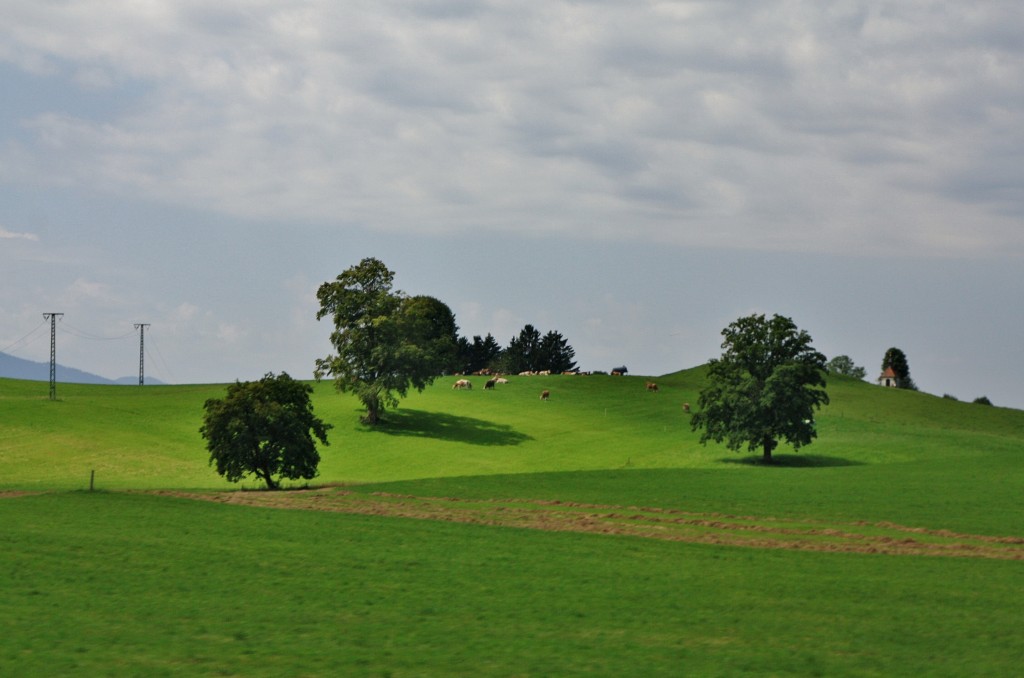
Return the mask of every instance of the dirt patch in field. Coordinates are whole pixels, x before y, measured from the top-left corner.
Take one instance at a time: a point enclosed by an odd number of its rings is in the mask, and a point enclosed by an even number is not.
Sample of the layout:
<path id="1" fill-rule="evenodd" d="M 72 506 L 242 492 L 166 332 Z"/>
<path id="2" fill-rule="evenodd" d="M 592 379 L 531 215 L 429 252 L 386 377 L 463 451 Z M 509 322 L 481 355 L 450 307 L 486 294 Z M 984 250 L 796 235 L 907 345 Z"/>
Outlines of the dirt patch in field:
<path id="1" fill-rule="evenodd" d="M 41 494 L 42 493 L 37 491 L 17 490 L 0 490 L 0 499 L 8 498 L 12 498 L 31 495 Z"/>
<path id="2" fill-rule="evenodd" d="M 321 511 L 557 531 L 593 533 L 708 544 L 830 552 L 987 558 L 1024 560 L 1024 537 L 976 535 L 904 526 L 887 522 L 828 523 L 812 519 L 804 520 L 689 512 L 675 509 L 590 504 L 537 500 L 484 500 L 357 492 L 336 487 L 276 492 L 244 491 L 220 492 L 185 492 L 165 490 L 148 493 L 222 503 L 280 509 Z"/>

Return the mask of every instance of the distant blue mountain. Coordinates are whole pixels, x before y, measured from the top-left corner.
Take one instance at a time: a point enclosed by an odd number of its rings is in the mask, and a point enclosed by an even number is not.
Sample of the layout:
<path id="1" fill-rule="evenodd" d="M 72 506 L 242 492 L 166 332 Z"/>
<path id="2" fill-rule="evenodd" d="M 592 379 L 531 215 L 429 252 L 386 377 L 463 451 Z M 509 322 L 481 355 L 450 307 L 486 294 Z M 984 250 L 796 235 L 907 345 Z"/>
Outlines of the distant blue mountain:
<path id="1" fill-rule="evenodd" d="M 19 358 L 0 352 L 0 377 L 38 381 L 49 381 L 49 363 L 37 362 Z M 138 376 L 124 377 L 114 380 L 73 368 L 64 366 L 59 363 L 56 366 L 56 379 L 58 383 L 105 384 L 138 384 Z M 163 382 L 147 376 L 144 383 L 157 385 Z"/>

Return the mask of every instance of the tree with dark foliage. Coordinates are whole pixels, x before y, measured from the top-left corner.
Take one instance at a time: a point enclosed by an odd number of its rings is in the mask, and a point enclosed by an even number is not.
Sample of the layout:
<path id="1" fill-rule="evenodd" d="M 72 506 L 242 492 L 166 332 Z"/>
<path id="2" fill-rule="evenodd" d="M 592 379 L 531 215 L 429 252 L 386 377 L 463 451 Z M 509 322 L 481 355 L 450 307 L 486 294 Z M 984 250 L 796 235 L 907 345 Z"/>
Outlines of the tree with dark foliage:
<path id="1" fill-rule="evenodd" d="M 541 340 L 538 352 L 539 356 L 537 362 L 539 370 L 549 370 L 553 373 L 558 374 L 575 370 L 577 363 L 573 360 L 575 352 L 568 342 L 559 332 L 549 331 Z"/>
<path id="2" fill-rule="evenodd" d="M 503 371 L 510 373 L 549 371 L 556 373 L 571 371 L 577 367 L 574 358 L 575 352 L 568 342 L 559 332 L 551 331 L 544 335 L 531 324 L 526 324 L 517 337 L 513 337 L 501 357 L 500 365 Z"/>
<path id="3" fill-rule="evenodd" d="M 530 324 L 526 324 L 518 336 L 512 338 L 502 357 L 502 365 L 503 371 L 514 374 L 526 371 L 537 371 L 542 369 L 539 365 L 541 338 L 540 332 Z"/>
<path id="4" fill-rule="evenodd" d="M 813 420 L 814 410 L 829 402 L 824 379 L 825 356 L 811 347 L 811 338 L 807 332 L 798 329 L 791 319 L 777 315 L 768 320 L 762 315 L 753 315 L 736 320 L 721 332 L 724 337 L 722 357 L 708 362 L 708 383 L 699 396 L 699 410 L 691 419 L 692 430 L 704 429 L 700 439 L 704 445 L 710 440 L 725 443 L 729 449 L 738 450 L 745 445 L 751 450 L 761 448 L 764 462 L 771 463 L 773 451 L 782 439 L 797 448 L 810 443 L 817 435 Z"/>
<path id="5" fill-rule="evenodd" d="M 327 445 L 327 430 L 332 427 L 314 416 L 310 397 L 313 388 L 282 373 L 278 376 L 268 372 L 259 382 L 238 382 L 229 386 L 225 399 L 208 399 L 204 405 L 204 422 L 200 430 L 210 452 L 210 465 L 215 464 L 218 473 L 231 482 L 236 482 L 251 473 L 266 483 L 268 489 L 279 489 L 281 479 L 310 479 L 316 476 L 320 458 L 314 438 Z"/>
<path id="6" fill-rule="evenodd" d="M 912 390 L 917 390 L 916 385 L 911 377 L 907 358 L 904 352 L 898 348 L 892 347 L 887 350 L 883 358 L 882 367 L 883 373 L 887 368 L 891 368 L 896 376 L 896 384 L 898 388 Z"/>
<path id="7" fill-rule="evenodd" d="M 489 332 L 484 339 L 477 335 L 473 335 L 472 344 L 466 337 L 459 337 L 454 371 L 470 374 L 489 368 L 493 368 L 501 355 L 502 351 L 501 347 Z"/>
<path id="8" fill-rule="evenodd" d="M 316 319 L 331 316 L 335 327 L 330 340 L 337 353 L 316 360 L 315 377 L 333 376 L 336 388 L 341 392 L 353 392 L 366 408 L 363 423 L 377 425 L 384 407 L 395 407 L 411 387 L 421 391 L 446 369 L 455 356 L 457 331 L 453 314 L 445 304 L 429 296 L 410 297 L 392 288 L 394 273 L 376 258 L 367 258 L 318 288 L 317 296 L 321 306 Z"/>

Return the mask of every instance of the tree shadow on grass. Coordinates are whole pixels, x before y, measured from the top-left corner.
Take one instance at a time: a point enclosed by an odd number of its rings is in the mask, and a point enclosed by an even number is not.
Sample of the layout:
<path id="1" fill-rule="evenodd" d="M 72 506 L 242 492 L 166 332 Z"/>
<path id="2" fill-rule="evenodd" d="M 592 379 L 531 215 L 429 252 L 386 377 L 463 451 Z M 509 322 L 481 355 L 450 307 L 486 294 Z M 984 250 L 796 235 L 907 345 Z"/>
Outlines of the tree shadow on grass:
<path id="1" fill-rule="evenodd" d="M 843 458 L 817 455 L 775 454 L 771 463 L 765 463 L 761 455 L 750 455 L 742 457 L 731 457 L 719 459 L 723 463 L 756 466 L 763 466 L 769 468 L 820 468 L 854 466 L 863 465 L 863 462 L 856 461 Z"/>
<path id="2" fill-rule="evenodd" d="M 391 410 L 386 413 L 381 423 L 369 430 L 388 435 L 428 438 L 484 446 L 509 446 L 521 444 L 533 438 L 508 426 L 480 419 L 443 413 L 404 409 Z"/>

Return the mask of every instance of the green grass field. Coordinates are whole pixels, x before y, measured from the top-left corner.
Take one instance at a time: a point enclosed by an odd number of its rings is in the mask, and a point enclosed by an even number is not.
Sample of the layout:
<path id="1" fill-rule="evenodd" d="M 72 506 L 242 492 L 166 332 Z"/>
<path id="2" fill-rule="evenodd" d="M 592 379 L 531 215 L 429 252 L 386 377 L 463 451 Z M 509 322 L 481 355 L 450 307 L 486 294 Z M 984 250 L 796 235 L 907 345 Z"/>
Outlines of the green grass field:
<path id="1" fill-rule="evenodd" d="M 752 455 L 699 445 L 681 405 L 696 402 L 704 371 L 695 369 L 659 378 L 659 393 L 646 393 L 642 377 L 520 377 L 494 391 L 453 391 L 447 379 L 405 400 L 378 431 L 359 425 L 357 404 L 325 383 L 314 386 L 315 412 L 335 426 L 322 453 L 318 492 L 236 492 L 212 471 L 199 431 L 204 399 L 223 396 L 224 386 L 58 386 L 59 401 L 48 401 L 46 384 L 0 379 L 0 573 L 0 675 L 555 675 L 1017 675 L 1024 652 L 1024 560 L 1024 413 L 830 378 L 831 403 L 816 419 L 821 438 L 799 452 L 780 448 L 774 468 L 761 466 Z M 278 506 L 224 505 L 233 500 Z"/>

